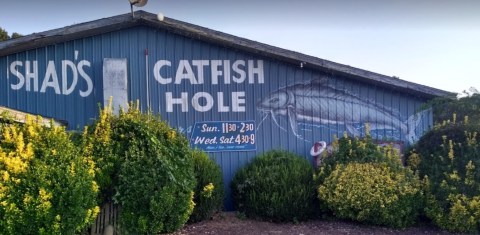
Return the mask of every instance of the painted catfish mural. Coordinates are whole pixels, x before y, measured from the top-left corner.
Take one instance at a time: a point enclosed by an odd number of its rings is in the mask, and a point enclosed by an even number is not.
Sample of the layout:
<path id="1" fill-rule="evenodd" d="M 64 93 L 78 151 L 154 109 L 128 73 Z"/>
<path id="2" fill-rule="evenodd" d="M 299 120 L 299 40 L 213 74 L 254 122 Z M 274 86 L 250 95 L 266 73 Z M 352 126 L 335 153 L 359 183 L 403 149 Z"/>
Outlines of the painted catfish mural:
<path id="1" fill-rule="evenodd" d="M 409 117 L 403 117 L 397 109 L 385 106 L 367 98 L 360 97 L 360 95 L 346 89 L 337 88 L 334 84 L 330 83 L 328 78 L 324 77 L 313 79 L 305 83 L 289 85 L 272 92 L 267 96 L 262 98 L 256 105 L 257 110 L 264 115 L 261 123 L 269 116 L 278 127 L 285 131 L 288 127 L 297 138 L 304 139 L 300 134 L 299 127 L 303 126 L 307 129 L 316 125 L 344 125 L 346 130 L 350 135 L 357 136 L 361 135 L 366 123 L 368 123 L 373 134 L 378 130 L 382 130 L 382 133 L 388 133 L 381 136 L 373 136 L 376 138 L 383 138 L 406 141 L 411 144 L 416 141 L 421 133 L 416 132 L 417 127 L 423 119 L 426 114 L 427 116 L 430 110 L 425 110 L 417 113 Z M 282 125 L 279 120 L 279 116 L 287 118 L 289 127 Z"/>

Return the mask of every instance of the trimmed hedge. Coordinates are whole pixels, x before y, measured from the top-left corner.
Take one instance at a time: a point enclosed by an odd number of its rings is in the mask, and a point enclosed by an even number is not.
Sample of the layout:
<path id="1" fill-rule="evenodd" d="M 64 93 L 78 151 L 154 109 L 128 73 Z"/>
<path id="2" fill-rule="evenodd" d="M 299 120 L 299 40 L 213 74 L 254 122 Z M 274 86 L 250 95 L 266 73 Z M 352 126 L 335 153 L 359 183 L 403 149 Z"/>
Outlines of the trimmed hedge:
<path id="1" fill-rule="evenodd" d="M 215 162 L 210 159 L 206 153 L 199 151 L 193 151 L 195 179 L 196 177 L 197 184 L 194 197 L 195 207 L 189 221 L 192 222 L 196 222 L 212 218 L 214 214 L 222 210 L 224 197 L 224 186 L 221 169 Z"/>
<path id="2" fill-rule="evenodd" d="M 351 138 L 345 133 L 341 139 L 335 138 L 331 145 L 332 149 L 332 153 L 329 157 L 327 151 L 324 152 L 324 157 L 322 165 L 319 170 L 319 175 L 320 184 L 334 170 L 338 164 L 359 163 L 384 163 L 393 169 L 399 169 L 403 168 L 400 157 L 398 152 L 390 146 L 384 147 L 382 148 L 375 144 L 367 130 L 367 136 L 364 138 Z"/>
<path id="3" fill-rule="evenodd" d="M 233 179 L 231 184 L 234 203 L 237 210 L 249 217 L 279 222 L 284 221 L 297 221 L 309 219 L 314 215 L 316 202 L 315 184 L 313 176 L 314 170 L 308 161 L 292 153 L 283 151 L 273 150 L 265 153 L 257 157 L 248 165 L 237 172 Z"/>
<path id="4" fill-rule="evenodd" d="M 405 227 L 414 223 L 423 205 L 423 198 L 419 180 L 412 171 L 402 166 L 398 152 L 390 146 L 382 148 L 374 144 L 367 131 L 367 136 L 361 139 L 349 137 L 345 134 L 341 139 L 335 139 L 332 145 L 332 156 L 326 156 L 318 174 L 318 180 L 320 184 L 318 191 L 318 196 L 320 200 L 321 209 L 331 211 L 340 218 L 347 218 L 359 221 L 396 227 Z"/>
<path id="5" fill-rule="evenodd" d="M 318 190 L 320 200 L 324 201 L 337 217 L 345 219 L 350 219 L 375 224 L 401 228 L 409 226 L 415 223 L 420 208 L 422 204 L 420 199 L 421 197 L 420 182 L 412 172 L 407 169 L 403 171 L 392 171 L 386 164 L 374 163 L 352 163 L 345 165 L 341 164 L 337 165 L 335 169 L 325 180 Z"/>

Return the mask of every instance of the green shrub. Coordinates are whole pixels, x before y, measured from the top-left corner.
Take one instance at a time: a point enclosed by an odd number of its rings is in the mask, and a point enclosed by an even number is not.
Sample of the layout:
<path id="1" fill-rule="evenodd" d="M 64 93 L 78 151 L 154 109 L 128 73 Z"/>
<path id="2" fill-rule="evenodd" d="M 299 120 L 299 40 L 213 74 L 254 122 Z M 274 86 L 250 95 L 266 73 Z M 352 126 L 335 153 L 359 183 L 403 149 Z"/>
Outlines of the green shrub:
<path id="1" fill-rule="evenodd" d="M 197 183 L 194 200 L 195 204 L 195 207 L 191 216 L 190 217 L 190 222 L 196 222 L 211 218 L 213 214 L 219 211 L 223 208 L 224 192 L 224 187 L 221 169 L 215 162 L 210 159 L 206 153 L 199 151 L 194 151 L 194 160 L 195 176 Z"/>
<path id="2" fill-rule="evenodd" d="M 99 200 L 102 204 L 111 201 L 115 193 L 114 187 L 118 184 L 118 178 L 121 161 L 123 161 L 124 157 L 120 156 L 121 152 L 125 152 L 125 150 L 122 142 L 117 139 L 111 139 L 119 136 L 114 136 L 112 132 L 112 127 L 117 119 L 111 114 L 111 108 L 108 107 L 103 110 L 100 110 L 100 117 L 93 125 L 85 127 L 84 131 L 80 140 L 76 140 L 77 143 L 79 141 L 85 155 L 92 156 L 96 165 L 95 172 L 96 170 L 95 178 L 100 190 L 99 196 Z"/>
<path id="3" fill-rule="evenodd" d="M 427 202 L 425 210 L 426 215 L 435 223 L 442 228 L 457 232 L 480 232 L 480 143 L 478 140 L 478 133 L 480 133 L 480 126 L 459 124 L 455 122 L 451 122 L 446 124 L 438 126 L 422 137 L 408 157 L 408 164 L 413 169 L 418 171 L 420 176 L 424 178 L 425 186 L 425 193 L 427 197 Z"/>
<path id="4" fill-rule="evenodd" d="M 179 134 L 158 117 L 151 114 L 142 114 L 134 107 L 125 112 L 120 112 L 118 117 L 112 116 L 108 108 L 102 111 L 99 119 L 90 132 L 86 130 L 84 143 L 87 151 L 91 151 L 97 163 L 99 174 L 98 180 L 101 184 L 104 201 L 113 200 L 121 206 L 120 214 L 121 226 L 126 233 L 142 233 L 153 234 L 163 232 L 172 232 L 185 224 L 193 210 L 193 194 L 195 183 L 192 152 L 185 137 Z"/>
<path id="5" fill-rule="evenodd" d="M 365 138 L 353 138 L 346 135 L 339 139 L 335 138 L 332 144 L 332 153 L 329 157 L 327 151 L 324 152 L 324 158 L 320 172 L 321 179 L 327 177 L 335 168 L 337 164 L 346 164 L 354 162 L 357 163 L 386 163 L 391 169 L 398 169 L 402 168 L 401 160 L 398 152 L 390 146 L 385 147 L 381 147 L 374 143 L 367 129 L 367 134 Z"/>
<path id="6" fill-rule="evenodd" d="M 25 125 L 6 124 L 1 127 L 0 152 L 0 234 L 72 234 L 79 233 L 95 219 L 99 211 L 96 201 L 98 191 L 98 187 L 94 179 L 94 163 L 90 158 L 82 155 L 70 140 L 69 136 L 63 127 L 46 127 L 39 124 L 42 120 L 34 120 L 28 116 Z"/>
<path id="7" fill-rule="evenodd" d="M 390 146 L 384 147 L 380 147 L 374 143 L 367 129 L 367 136 L 364 138 L 352 138 L 347 136 L 346 134 L 340 139 L 335 138 L 331 145 L 332 147 L 332 152 L 330 156 L 327 155 L 327 151 L 324 152 L 323 161 L 318 173 L 319 181 L 321 184 L 330 174 L 335 169 L 338 164 L 359 163 L 386 163 L 391 169 L 400 170 L 403 168 L 401 162 L 398 151 Z"/>
<path id="8" fill-rule="evenodd" d="M 433 113 L 434 123 L 439 124 L 449 120 L 453 122 L 452 114 L 455 113 L 459 117 L 464 117 L 468 116 L 470 120 L 469 122 L 473 124 L 480 124 L 480 94 L 474 94 L 469 97 L 465 97 L 458 99 L 453 98 L 449 97 L 440 97 L 433 99 L 425 106 L 432 107 Z M 459 122 L 463 122 L 465 120 L 458 120 Z"/>
<path id="9" fill-rule="evenodd" d="M 380 147 L 374 143 L 369 134 L 367 125 L 367 136 L 363 138 L 350 138 L 346 134 L 340 139 L 335 139 L 332 144 L 332 151 L 331 156 L 324 156 L 324 161 L 318 172 L 318 181 L 320 185 L 318 189 L 321 210 L 332 211 L 336 216 L 376 224 L 398 227 L 404 227 L 413 224 L 422 205 L 423 199 L 418 178 L 409 169 L 405 169 L 401 163 L 398 151 L 389 146 L 385 147 Z"/>
<path id="10" fill-rule="evenodd" d="M 291 153 L 283 151 L 269 151 L 257 157 L 248 165 L 237 172 L 232 181 L 232 192 L 235 206 L 238 211 L 249 217 L 275 221 L 298 221 L 307 219 L 311 217 L 316 209 L 314 174 L 312 166 L 304 159 Z"/>
<path id="11" fill-rule="evenodd" d="M 320 200 L 324 201 L 337 217 L 345 219 L 349 219 L 376 224 L 402 228 L 410 225 L 414 223 L 417 217 L 421 204 L 421 197 L 420 182 L 412 172 L 407 169 L 400 171 L 393 171 L 385 163 L 352 163 L 345 165 L 341 164 L 337 165 L 335 169 L 325 180 L 318 190 Z"/>

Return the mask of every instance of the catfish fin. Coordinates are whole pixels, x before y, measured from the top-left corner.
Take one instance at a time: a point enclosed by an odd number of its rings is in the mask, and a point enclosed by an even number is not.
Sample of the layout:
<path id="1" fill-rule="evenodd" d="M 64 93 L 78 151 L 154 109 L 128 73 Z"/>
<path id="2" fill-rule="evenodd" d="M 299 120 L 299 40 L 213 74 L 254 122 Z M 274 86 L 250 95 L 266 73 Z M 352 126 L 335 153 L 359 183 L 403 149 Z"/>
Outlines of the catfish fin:
<path id="1" fill-rule="evenodd" d="M 350 124 L 345 124 L 346 126 L 347 131 L 351 134 L 354 136 L 352 137 L 359 137 L 360 135 L 359 129 L 358 131 L 354 126 L 353 126 Z"/>
<path id="2" fill-rule="evenodd" d="M 294 107 L 290 105 L 287 108 L 287 113 L 290 125 L 291 128 L 293 132 L 296 137 L 301 138 L 301 136 L 298 132 L 298 125 L 297 120 L 295 107 Z"/>
<path id="3" fill-rule="evenodd" d="M 418 112 L 410 116 L 407 120 L 407 124 L 408 132 L 406 136 L 407 141 L 411 144 L 415 143 L 419 140 L 419 136 L 417 132 L 417 128 L 419 128 L 421 123 L 426 116 L 427 118 L 429 114 L 430 116 L 431 108 L 430 108 Z M 418 131 L 422 131 L 420 130 L 418 130 Z"/>
<path id="4" fill-rule="evenodd" d="M 288 132 L 288 131 L 279 124 L 277 119 L 276 116 L 273 111 L 271 111 L 271 115 L 272 119 L 274 122 L 280 129 L 285 131 Z"/>

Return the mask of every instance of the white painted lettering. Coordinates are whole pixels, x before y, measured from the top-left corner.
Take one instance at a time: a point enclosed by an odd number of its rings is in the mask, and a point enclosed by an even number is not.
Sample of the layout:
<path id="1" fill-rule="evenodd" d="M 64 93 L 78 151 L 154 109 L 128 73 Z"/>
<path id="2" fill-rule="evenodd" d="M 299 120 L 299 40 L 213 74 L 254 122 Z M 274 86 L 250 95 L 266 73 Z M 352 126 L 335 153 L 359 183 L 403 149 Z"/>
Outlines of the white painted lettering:
<path id="1" fill-rule="evenodd" d="M 218 106 L 218 112 L 228 112 L 230 111 L 229 106 L 224 106 L 224 99 L 223 92 L 218 92 L 217 100 Z"/>
<path id="2" fill-rule="evenodd" d="M 171 77 L 167 78 L 162 77 L 160 73 L 162 67 L 166 66 L 171 67 L 171 62 L 167 60 L 160 60 L 155 63 L 153 71 L 154 77 L 160 84 L 168 84 L 172 82 L 172 78 Z"/>
<path id="3" fill-rule="evenodd" d="M 175 84 L 180 84 L 184 78 L 185 79 L 190 80 L 190 83 L 193 84 L 197 84 L 197 79 L 196 81 L 195 75 L 192 69 L 188 60 L 180 60 L 179 63 L 175 78 Z"/>
<path id="4" fill-rule="evenodd" d="M 196 136 L 195 141 L 194 139 L 194 144 L 203 144 L 204 140 L 205 142 L 205 137 Z"/>
<path id="5" fill-rule="evenodd" d="M 181 107 L 182 112 L 188 112 L 188 93 L 184 92 L 181 93 L 181 98 L 173 98 L 172 93 L 173 92 L 166 92 L 166 112 L 173 112 L 173 106 L 174 104 L 178 104 L 182 106 Z"/>
<path id="6" fill-rule="evenodd" d="M 37 61 L 33 61 L 33 72 L 31 69 L 31 63 L 30 61 L 26 61 L 25 65 L 26 69 L 25 73 L 26 87 L 26 91 L 31 91 L 31 79 L 33 82 L 33 91 L 38 92 L 38 63 Z"/>
<path id="7" fill-rule="evenodd" d="M 233 75 L 233 81 L 237 83 L 242 83 L 244 82 L 246 78 L 245 65 L 245 61 L 241 60 L 238 60 L 233 63 L 233 70 L 236 74 L 237 75 Z M 242 66 L 243 68 L 240 67 Z"/>
<path id="8" fill-rule="evenodd" d="M 232 111 L 235 112 L 245 112 L 245 92 L 241 91 L 243 92 L 232 92 Z"/>
<path id="9" fill-rule="evenodd" d="M 212 138 L 209 138 L 197 136 L 194 141 L 194 144 L 216 144 L 217 142 L 217 138 L 216 136 Z"/>
<path id="10" fill-rule="evenodd" d="M 223 136 L 221 137 L 220 138 L 220 143 L 234 143 L 234 136 L 231 136 L 230 138 Z"/>
<path id="11" fill-rule="evenodd" d="M 257 67 L 254 67 L 254 60 L 248 60 L 248 64 L 249 82 L 250 84 L 254 84 L 255 83 L 254 78 L 255 80 L 255 73 L 257 76 L 258 80 L 258 84 L 263 84 L 264 82 L 264 75 L 263 60 L 257 60 Z"/>
<path id="12" fill-rule="evenodd" d="M 67 95 L 71 94 L 74 90 L 77 84 L 78 80 L 78 75 L 77 70 L 75 65 L 72 61 L 66 60 L 62 60 L 62 94 Z M 67 79 L 68 73 L 68 69 L 69 67 L 72 72 L 72 82 L 70 86 L 69 88 L 68 86 L 68 77 Z M 28 82 L 27 85 L 28 86 Z M 28 91 L 28 87 L 27 88 Z"/>
<path id="13" fill-rule="evenodd" d="M 216 141 L 217 137 L 216 136 L 212 138 L 206 138 L 205 140 L 205 144 L 217 144 L 217 139 Z"/>
<path id="14" fill-rule="evenodd" d="M 87 84 L 87 90 L 85 91 L 81 91 L 80 89 L 79 93 L 81 97 L 86 97 L 90 95 L 92 93 L 93 89 L 93 85 L 91 77 L 85 72 L 84 67 L 90 67 L 91 65 L 91 63 L 89 61 L 83 60 L 78 63 L 77 68 L 78 72 L 83 79 L 84 79 Z"/>
<path id="15" fill-rule="evenodd" d="M 37 92 L 46 93 L 49 88 L 53 88 L 55 94 L 69 95 L 74 92 L 78 85 L 79 76 L 85 80 L 86 84 L 86 91 L 79 91 L 81 97 L 87 97 L 93 92 L 93 83 L 91 77 L 85 72 L 85 68 L 91 66 L 90 62 L 86 60 L 82 60 L 76 65 L 72 60 L 61 60 L 61 71 L 57 71 L 55 61 L 52 60 L 47 63 L 44 74 L 39 74 L 39 64 L 37 60 L 31 61 L 26 61 L 15 61 L 10 64 L 10 69 L 7 68 L 7 78 L 10 80 L 10 72 L 13 78 L 17 77 L 18 81 L 13 80 L 9 82 L 12 90 L 19 90 L 25 87 L 25 91 L 30 92 L 30 91 Z M 38 87 L 41 82 L 41 88 Z M 57 76 L 61 73 L 61 77 Z M 23 71 L 26 72 L 22 74 Z"/>
<path id="16" fill-rule="evenodd" d="M 212 126 L 208 126 L 208 124 L 203 124 L 202 127 L 201 132 L 217 132 L 219 131 L 217 127 L 213 126 L 212 128 Z"/>
<path id="17" fill-rule="evenodd" d="M 192 99 L 192 105 L 195 110 L 201 112 L 205 112 L 211 110 L 214 104 L 214 100 L 212 96 L 208 93 L 204 92 L 199 92 L 195 94 Z M 201 105 L 199 100 L 200 98 L 204 98 L 205 100 L 205 105 Z"/>
<path id="18" fill-rule="evenodd" d="M 17 84 L 11 84 L 11 89 L 15 90 L 19 90 L 20 89 L 24 86 L 25 82 L 25 79 L 22 73 L 19 72 L 16 67 L 19 66 L 23 66 L 23 63 L 20 61 L 15 61 L 10 64 L 10 72 L 19 79 Z"/>
<path id="19" fill-rule="evenodd" d="M 224 84 L 230 84 L 230 72 L 231 68 L 230 66 L 230 62 L 229 60 L 225 60 L 223 61 L 224 67 L 223 73 L 224 77 Z"/>
<path id="20" fill-rule="evenodd" d="M 220 60 L 212 60 L 211 63 L 211 68 L 212 84 L 218 84 L 218 77 L 221 76 L 222 76 L 222 71 L 218 68 L 222 65 L 222 61 Z"/>
<path id="21" fill-rule="evenodd" d="M 50 87 L 54 88 L 56 94 L 61 94 L 60 88 L 59 86 L 58 77 L 56 72 L 55 65 L 54 61 L 49 61 L 48 65 L 47 66 L 45 77 L 43 81 L 42 86 L 40 92 L 45 93 L 47 88 Z"/>
<path id="22" fill-rule="evenodd" d="M 209 83 L 213 85 L 220 84 L 220 79 L 223 79 L 223 84 L 239 83 L 243 83 L 248 80 L 249 84 L 264 84 L 264 65 L 263 60 L 237 60 L 233 61 L 229 60 L 179 60 L 178 63 L 175 74 L 175 78 L 169 77 L 163 77 L 161 74 L 161 69 L 166 66 L 168 67 L 172 67 L 172 63 L 167 60 L 158 60 L 154 66 L 153 73 L 156 80 L 161 84 L 182 84 L 183 80 L 188 80 L 192 84 L 205 84 L 208 78 L 205 76 L 209 68 L 210 79 Z"/>
<path id="23" fill-rule="evenodd" d="M 246 108 L 245 107 L 246 102 L 245 98 L 245 94 L 244 90 L 239 92 L 231 92 L 231 102 L 229 103 L 225 96 L 224 92 L 217 92 L 215 98 L 212 94 L 205 92 L 199 92 L 194 94 L 190 101 L 188 93 L 184 92 L 181 93 L 181 98 L 173 98 L 172 93 L 167 91 L 165 101 L 166 99 L 166 112 L 173 112 L 173 105 L 177 104 L 181 105 L 182 112 L 188 112 L 188 101 L 189 99 L 194 110 L 200 112 L 204 112 L 211 111 L 217 101 L 216 107 L 218 112 L 245 112 Z"/>
<path id="24" fill-rule="evenodd" d="M 204 84 L 204 67 L 209 65 L 209 60 L 193 60 L 192 63 L 192 65 L 196 67 L 197 73 L 197 80 L 198 84 Z"/>

